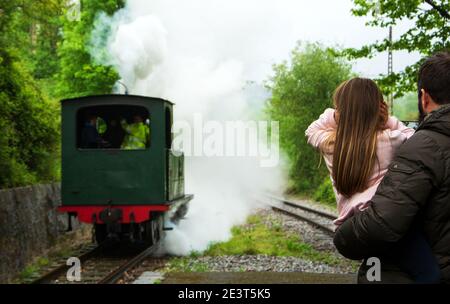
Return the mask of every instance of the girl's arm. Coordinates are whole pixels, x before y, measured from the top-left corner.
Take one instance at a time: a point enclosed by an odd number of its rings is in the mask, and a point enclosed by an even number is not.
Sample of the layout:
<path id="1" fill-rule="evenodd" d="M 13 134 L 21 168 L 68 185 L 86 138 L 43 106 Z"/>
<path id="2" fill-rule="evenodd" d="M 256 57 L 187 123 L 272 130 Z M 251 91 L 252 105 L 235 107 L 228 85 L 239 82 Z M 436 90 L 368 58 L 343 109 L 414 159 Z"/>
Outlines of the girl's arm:
<path id="1" fill-rule="evenodd" d="M 415 130 L 411 128 L 407 127 L 399 120 L 395 117 L 394 116 L 390 116 L 388 120 L 386 125 L 387 129 L 389 129 L 395 137 L 399 135 L 405 139 L 403 140 L 409 139 L 415 132 Z"/>
<path id="2" fill-rule="evenodd" d="M 321 145 L 331 132 L 337 129 L 337 125 L 334 116 L 336 110 L 328 108 L 330 109 L 326 109 L 324 113 L 320 115 L 319 119 L 313 122 L 307 129 L 305 133 L 308 139 L 308 143 L 314 147 L 314 148 L 319 149 Z"/>

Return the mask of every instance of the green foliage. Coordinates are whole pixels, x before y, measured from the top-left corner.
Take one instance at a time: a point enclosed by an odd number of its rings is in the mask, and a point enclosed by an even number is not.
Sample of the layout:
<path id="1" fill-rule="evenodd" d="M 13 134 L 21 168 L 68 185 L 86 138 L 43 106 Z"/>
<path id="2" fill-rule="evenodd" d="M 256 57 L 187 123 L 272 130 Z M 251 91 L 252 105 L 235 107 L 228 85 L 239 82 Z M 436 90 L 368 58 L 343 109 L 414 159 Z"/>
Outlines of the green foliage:
<path id="1" fill-rule="evenodd" d="M 317 251 L 310 245 L 302 241 L 298 236 L 283 230 L 279 222 L 274 223 L 270 218 L 257 215 L 250 215 L 246 224 L 242 226 L 236 226 L 232 228 L 232 238 L 226 242 L 220 242 L 211 244 L 202 256 L 246 255 L 259 255 L 282 256 L 299 257 L 316 262 L 320 262 L 331 265 L 337 265 L 343 263 L 338 257 L 331 253 L 324 251 Z M 165 270 L 169 272 L 206 272 L 210 270 L 207 264 L 200 259 L 200 254 L 196 252 L 188 257 L 182 257 L 171 259 L 167 265 Z M 242 268 L 241 271 L 246 271 Z"/>
<path id="2" fill-rule="evenodd" d="M 59 131 L 57 107 L 44 96 L 32 76 L 27 59 L 22 59 L 25 53 L 22 48 L 27 45 L 24 41 L 29 33 L 24 30 L 28 27 L 20 26 L 32 20 L 37 20 L 46 16 L 46 5 L 50 7 L 56 1 L 48 0 L 29 2 L 10 0 L 2 8 L 0 22 L 0 90 L 0 128 L 2 132 L 0 139 L 0 188 L 24 185 L 44 181 L 53 181 L 57 176 L 57 159 Z"/>
<path id="3" fill-rule="evenodd" d="M 60 68 L 57 87 L 59 96 L 63 98 L 67 98 L 90 95 L 110 93 L 114 84 L 118 79 L 117 72 L 111 67 L 99 65 L 94 63 L 87 49 L 91 36 L 90 36 L 96 16 L 101 12 L 111 15 L 116 11 L 124 6 L 124 0 L 108 0 L 104 1 L 86 0 L 81 0 L 81 15 L 79 21 L 72 21 L 66 18 L 63 22 L 63 40 L 58 50 L 58 54 L 60 58 Z"/>
<path id="4" fill-rule="evenodd" d="M 327 176 L 324 180 L 322 184 L 317 188 L 313 195 L 313 199 L 319 202 L 321 202 L 329 205 L 333 207 L 337 206 L 336 205 L 336 199 L 332 186 L 331 180 L 329 176 Z"/>
<path id="5" fill-rule="evenodd" d="M 34 183 L 40 181 L 52 181 L 55 177 L 56 161 L 59 133 L 57 120 L 58 114 L 56 106 L 44 98 L 27 70 L 19 60 L 1 49 L 0 54 L 0 128 L 2 132 L 0 139 L 0 187 L 11 187 Z"/>
<path id="6" fill-rule="evenodd" d="M 329 264 L 338 264 L 338 259 L 329 253 L 316 251 L 312 246 L 304 242 L 296 235 L 286 232 L 280 228 L 281 224 L 277 223 L 274 225 L 267 225 L 265 218 L 257 215 L 253 215 L 248 218 L 246 225 L 232 228 L 232 238 L 227 242 L 211 244 L 204 255 L 212 256 L 235 255 L 255 255 L 286 256 L 301 257 L 313 261 L 323 262 Z"/>
<path id="7" fill-rule="evenodd" d="M 319 166 L 321 156 L 308 145 L 305 135 L 307 127 L 322 114 L 325 109 L 332 106 L 332 94 L 338 85 L 351 77 L 351 66 L 343 59 L 336 56 L 336 51 L 330 48 L 326 48 L 319 44 L 299 45 L 292 53 L 290 62 L 285 62 L 274 67 L 275 75 L 267 85 L 273 94 L 267 105 L 267 112 L 273 120 L 280 122 L 280 144 L 290 161 L 290 175 L 293 191 L 308 194 L 313 194 L 316 188 L 320 186 L 328 173 L 324 165 Z"/>
<path id="8" fill-rule="evenodd" d="M 206 272 L 210 271 L 210 270 L 207 264 L 203 262 L 198 261 L 190 257 L 178 257 L 170 260 L 167 264 L 164 270 L 166 272 L 181 272 L 185 273 L 196 272 Z"/>
<path id="9" fill-rule="evenodd" d="M 30 279 L 38 274 L 39 268 L 37 265 L 30 265 L 26 267 L 20 272 L 19 277 L 21 280 L 25 280 Z"/>
<path id="10" fill-rule="evenodd" d="M 36 35 L 36 39 L 31 48 L 32 52 L 29 56 L 31 60 L 33 75 L 36 79 L 46 79 L 53 78 L 59 70 L 59 61 L 57 55 L 57 46 L 60 42 L 62 37 L 59 33 L 61 24 L 61 16 L 62 10 L 59 6 L 59 10 L 55 11 L 53 15 L 50 16 L 45 24 L 39 24 Z M 34 23 L 31 27 L 38 27 Z"/>
<path id="11" fill-rule="evenodd" d="M 417 93 L 407 93 L 407 94 L 400 98 L 394 101 L 394 115 L 401 120 L 412 121 L 417 120 L 418 118 L 418 100 Z"/>
<path id="12" fill-rule="evenodd" d="M 56 54 L 57 45 L 61 37 L 59 34 L 60 26 L 60 19 L 62 14 L 65 1 L 55 0 L 29 1 L 26 3 L 22 1 L 13 0 L 6 3 L 6 10 L 4 14 L 6 18 L 6 22 L 1 24 L 6 27 L 3 31 L 2 35 L 5 45 L 9 48 L 15 48 L 22 61 L 26 64 L 36 79 L 50 78 L 56 73 L 58 65 L 58 60 Z"/>
<path id="13" fill-rule="evenodd" d="M 450 49 L 450 0 L 380 0 L 376 1 L 370 0 L 353 0 L 355 7 L 351 12 L 356 16 L 368 16 L 372 19 L 366 24 L 375 27 L 387 28 L 405 19 L 411 20 L 414 22 L 409 29 L 391 44 L 387 36 L 383 41 L 377 41 L 372 44 L 364 46 L 359 49 L 348 49 L 343 52 L 350 58 L 355 58 L 372 57 L 377 53 L 383 52 L 389 50 L 397 51 L 402 50 L 410 52 L 416 51 L 426 56 L 445 49 Z M 405 93 L 416 90 L 417 71 L 422 61 L 420 61 L 412 65 L 406 67 L 404 71 L 387 76 L 381 76 L 378 81 L 382 88 L 385 94 L 395 93 L 395 97 L 400 97 Z"/>
<path id="14" fill-rule="evenodd" d="M 36 262 L 27 266 L 20 272 L 19 276 L 19 280 L 24 281 L 28 280 L 32 280 L 32 278 L 38 276 L 39 274 L 40 269 L 48 265 L 50 263 L 49 262 L 48 258 L 44 257 L 40 257 Z"/>
<path id="15" fill-rule="evenodd" d="M 110 67 L 99 66 L 93 63 L 87 49 L 95 17 L 101 12 L 112 14 L 124 6 L 124 0 L 111 0 L 103 1 L 81 0 L 81 21 L 71 21 L 66 17 L 68 1 L 54 0 L 26 1 L 9 0 L 2 2 L 0 10 L 0 126 L 2 133 L 0 140 L 0 187 L 12 187 L 59 179 L 59 124 L 59 110 L 56 99 L 85 95 L 109 93 L 118 77 L 116 72 Z"/>

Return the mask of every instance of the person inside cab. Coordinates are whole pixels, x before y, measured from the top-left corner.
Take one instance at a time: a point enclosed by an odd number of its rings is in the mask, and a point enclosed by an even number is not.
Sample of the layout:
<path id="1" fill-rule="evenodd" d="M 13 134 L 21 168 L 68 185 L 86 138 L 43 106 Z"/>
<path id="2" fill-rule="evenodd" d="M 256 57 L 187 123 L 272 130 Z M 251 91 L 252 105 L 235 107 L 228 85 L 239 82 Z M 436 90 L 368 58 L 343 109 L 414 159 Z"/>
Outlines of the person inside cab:
<path id="1" fill-rule="evenodd" d="M 133 123 L 129 124 L 124 120 L 121 121 L 121 125 L 125 133 L 125 137 L 123 142 L 121 148 L 126 150 L 145 149 L 149 142 L 149 136 L 150 132 L 149 127 L 144 121 L 143 117 L 139 114 L 133 115 Z"/>
<path id="2" fill-rule="evenodd" d="M 103 139 L 100 135 L 97 129 L 97 115 L 88 115 L 85 123 L 83 129 L 81 137 L 81 149 L 96 149 L 106 147 L 108 146 L 108 142 Z"/>
<path id="3" fill-rule="evenodd" d="M 107 131 L 106 129 L 106 131 L 102 136 L 106 141 L 110 143 L 110 148 L 113 149 L 120 149 L 125 137 L 125 132 L 122 127 L 120 123 L 120 118 L 113 118 L 108 121 Z"/>

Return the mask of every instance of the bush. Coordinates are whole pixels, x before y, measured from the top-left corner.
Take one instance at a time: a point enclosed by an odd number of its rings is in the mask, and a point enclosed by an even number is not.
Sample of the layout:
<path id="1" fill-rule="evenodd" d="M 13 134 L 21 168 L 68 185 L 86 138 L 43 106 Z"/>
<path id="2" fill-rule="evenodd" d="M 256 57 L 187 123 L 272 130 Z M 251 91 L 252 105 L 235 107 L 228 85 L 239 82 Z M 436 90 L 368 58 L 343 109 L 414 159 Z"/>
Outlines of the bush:
<path id="1" fill-rule="evenodd" d="M 302 194 L 313 195 L 317 188 L 322 185 L 324 178 L 329 174 L 325 166 L 319 166 L 321 155 L 308 145 L 305 135 L 305 131 L 310 124 L 319 117 L 325 109 L 332 106 L 332 95 L 336 87 L 342 82 L 350 78 L 351 74 L 351 66 L 341 58 L 336 56 L 336 51 L 318 44 L 300 44 L 292 53 L 290 62 L 285 62 L 274 67 L 275 76 L 267 84 L 272 93 L 272 97 L 268 100 L 267 111 L 271 119 L 280 122 L 280 143 L 281 147 L 288 157 L 290 162 L 290 184 L 293 191 Z"/>
<path id="2" fill-rule="evenodd" d="M 58 150 L 59 128 L 57 106 L 46 99 L 41 93 L 36 83 L 31 77 L 29 72 L 17 58 L 8 51 L 0 50 L 0 129 L 2 133 L 0 139 L 0 188 L 21 186 L 35 183 L 52 181 L 56 179 L 58 170 Z"/>
<path id="3" fill-rule="evenodd" d="M 313 198 L 315 200 L 329 205 L 335 207 L 336 205 L 336 199 L 334 191 L 332 187 L 332 185 L 330 177 L 326 177 L 323 182 L 316 190 L 314 193 Z"/>

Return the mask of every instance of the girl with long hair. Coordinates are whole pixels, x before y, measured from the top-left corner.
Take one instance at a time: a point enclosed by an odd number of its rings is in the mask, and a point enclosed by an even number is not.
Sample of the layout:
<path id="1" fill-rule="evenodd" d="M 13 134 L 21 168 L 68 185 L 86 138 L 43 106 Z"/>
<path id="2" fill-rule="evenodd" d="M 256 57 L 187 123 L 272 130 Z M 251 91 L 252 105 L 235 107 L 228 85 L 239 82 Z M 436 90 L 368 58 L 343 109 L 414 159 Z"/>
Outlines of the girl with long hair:
<path id="1" fill-rule="evenodd" d="M 319 119 L 311 124 L 306 131 L 308 143 L 320 151 L 323 156 L 330 175 L 337 202 L 338 217 L 333 223 L 338 227 L 356 212 L 362 211 L 367 207 L 386 173 L 397 148 L 414 134 L 414 130 L 407 127 L 395 117 L 389 116 L 388 107 L 384 100 L 382 93 L 374 81 L 362 78 L 356 78 L 343 82 L 336 90 L 333 97 L 335 109 L 326 109 Z M 412 276 L 416 282 L 435 282 L 439 275 L 436 271 L 438 267 L 429 245 L 420 233 L 411 233 L 398 247 L 394 254 L 400 261 L 402 268 Z"/>

